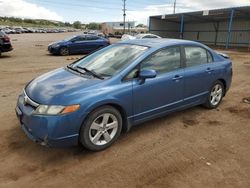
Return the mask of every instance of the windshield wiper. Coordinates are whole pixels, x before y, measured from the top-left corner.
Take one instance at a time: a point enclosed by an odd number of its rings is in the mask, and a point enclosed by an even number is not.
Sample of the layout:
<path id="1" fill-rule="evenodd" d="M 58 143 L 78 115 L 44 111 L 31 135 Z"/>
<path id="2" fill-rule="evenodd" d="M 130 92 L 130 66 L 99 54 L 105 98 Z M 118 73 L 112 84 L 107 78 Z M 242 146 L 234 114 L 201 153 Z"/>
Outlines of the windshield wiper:
<path id="1" fill-rule="evenodd" d="M 78 66 L 76 67 L 78 68 L 85 71 L 85 72 L 89 73 L 93 76 L 99 79 L 103 80 L 104 78 L 95 72 L 88 69 L 84 67 Z"/>
<path id="2" fill-rule="evenodd" d="M 75 71 L 81 74 L 84 74 L 84 72 L 79 71 L 79 70 L 74 68 L 74 67 L 71 66 L 73 65 L 67 65 L 67 68 L 71 70 Z"/>

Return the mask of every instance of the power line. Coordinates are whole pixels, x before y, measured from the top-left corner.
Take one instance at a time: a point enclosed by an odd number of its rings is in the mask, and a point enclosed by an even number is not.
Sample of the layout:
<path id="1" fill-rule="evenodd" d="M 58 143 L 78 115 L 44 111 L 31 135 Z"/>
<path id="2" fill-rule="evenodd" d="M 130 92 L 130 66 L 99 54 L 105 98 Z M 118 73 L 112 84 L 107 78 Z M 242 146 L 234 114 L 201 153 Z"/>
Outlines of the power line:
<path id="1" fill-rule="evenodd" d="M 41 3 L 53 4 L 60 5 L 64 5 L 76 7 L 81 7 L 81 8 L 85 7 L 88 8 L 92 8 L 107 9 L 116 10 L 120 9 L 118 7 L 116 8 L 111 7 L 99 6 L 92 6 L 80 4 L 66 3 L 60 2 L 60 4 L 57 4 L 59 3 L 44 0 L 42 1 L 38 1 Z"/>

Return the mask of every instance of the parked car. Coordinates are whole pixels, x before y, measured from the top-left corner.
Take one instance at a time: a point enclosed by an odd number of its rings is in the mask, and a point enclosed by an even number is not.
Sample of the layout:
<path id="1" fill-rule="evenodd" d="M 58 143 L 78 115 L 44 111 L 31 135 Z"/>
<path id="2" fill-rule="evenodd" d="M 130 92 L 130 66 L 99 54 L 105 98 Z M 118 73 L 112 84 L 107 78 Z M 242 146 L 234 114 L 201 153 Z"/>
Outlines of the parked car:
<path id="1" fill-rule="evenodd" d="M 146 34 L 138 34 L 134 36 L 126 34 L 122 35 L 121 41 L 122 40 L 129 40 L 138 39 L 153 38 L 162 38 L 160 36 L 148 33 Z"/>
<path id="2" fill-rule="evenodd" d="M 0 57 L 2 52 L 7 52 L 12 50 L 13 49 L 11 44 L 10 39 L 3 31 L 0 31 Z"/>
<path id="3" fill-rule="evenodd" d="M 80 143 L 90 150 L 97 151 L 107 148 L 116 141 L 122 131 L 128 131 L 132 126 L 170 113 L 179 110 L 202 104 L 210 109 L 216 108 L 221 102 L 230 86 L 232 77 L 232 65 L 231 60 L 220 55 L 206 46 L 196 42 L 170 39 L 145 39 L 143 40 L 132 40 L 113 44 L 87 56 L 65 67 L 54 70 L 38 77 L 26 85 L 17 102 L 16 112 L 22 128 L 29 138 L 43 145 L 54 146 L 71 146 Z"/>
<path id="4" fill-rule="evenodd" d="M 53 43 L 48 46 L 48 51 L 53 54 L 62 55 L 76 54 L 83 53 L 89 53 L 101 48 L 109 45 L 110 44 L 109 40 L 102 37 L 100 37 L 96 35 L 83 34 L 83 35 L 74 36 L 64 40 Z"/>

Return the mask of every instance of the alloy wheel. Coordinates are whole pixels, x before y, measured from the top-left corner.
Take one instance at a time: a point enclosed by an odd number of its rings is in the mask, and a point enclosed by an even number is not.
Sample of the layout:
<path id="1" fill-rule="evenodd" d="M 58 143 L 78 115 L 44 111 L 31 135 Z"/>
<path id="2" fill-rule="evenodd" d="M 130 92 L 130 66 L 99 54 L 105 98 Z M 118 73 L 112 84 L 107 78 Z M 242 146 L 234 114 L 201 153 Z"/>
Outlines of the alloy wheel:
<path id="1" fill-rule="evenodd" d="M 60 54 L 64 56 L 69 54 L 69 52 L 67 48 L 61 48 L 60 53 Z"/>
<path id="2" fill-rule="evenodd" d="M 210 103 L 214 106 L 218 105 L 222 98 L 223 93 L 223 89 L 221 85 L 220 84 L 216 84 L 213 88 L 210 94 Z"/>
<path id="3" fill-rule="evenodd" d="M 115 136 L 117 132 L 118 128 L 118 122 L 117 117 L 110 113 L 104 113 L 97 117 L 92 123 L 89 130 L 89 137 L 91 142 L 95 145 L 100 145 L 98 146 L 104 145 L 110 142 Z"/>

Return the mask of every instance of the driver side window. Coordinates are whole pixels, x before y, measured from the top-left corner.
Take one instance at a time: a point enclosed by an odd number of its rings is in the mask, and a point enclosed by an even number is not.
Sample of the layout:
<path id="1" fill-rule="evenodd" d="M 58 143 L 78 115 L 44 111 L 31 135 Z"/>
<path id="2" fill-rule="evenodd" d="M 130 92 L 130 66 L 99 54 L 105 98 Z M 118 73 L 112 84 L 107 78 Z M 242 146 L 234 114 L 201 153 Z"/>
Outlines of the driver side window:
<path id="1" fill-rule="evenodd" d="M 75 42 L 85 41 L 85 39 L 86 41 L 85 36 L 79 36 L 75 38 L 72 40 Z"/>
<path id="2" fill-rule="evenodd" d="M 130 80 L 137 77 L 139 72 L 139 70 L 150 69 L 152 69 L 156 71 L 157 73 L 157 75 L 169 72 L 177 69 L 181 67 L 181 58 L 180 47 L 172 47 L 165 49 L 161 50 L 145 59 L 142 63 L 131 71 L 125 78 L 125 80 Z"/>
<path id="3" fill-rule="evenodd" d="M 157 75 L 169 72 L 177 69 L 180 68 L 181 64 L 181 60 L 180 49 L 179 47 L 169 47 L 171 48 L 164 49 L 154 54 L 142 62 L 141 65 L 140 69 L 142 70 L 147 69 L 152 69 L 156 71 L 157 73 Z"/>

